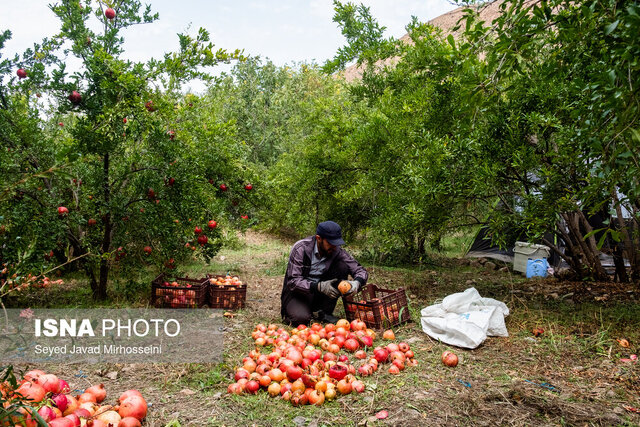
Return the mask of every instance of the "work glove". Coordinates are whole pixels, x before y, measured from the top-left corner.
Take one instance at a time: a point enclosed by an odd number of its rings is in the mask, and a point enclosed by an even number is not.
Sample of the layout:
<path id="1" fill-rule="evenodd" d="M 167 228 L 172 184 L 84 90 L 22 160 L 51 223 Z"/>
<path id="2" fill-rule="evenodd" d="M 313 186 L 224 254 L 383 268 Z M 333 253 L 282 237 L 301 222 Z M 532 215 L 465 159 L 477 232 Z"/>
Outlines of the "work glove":
<path id="1" fill-rule="evenodd" d="M 348 282 L 351 286 L 350 290 L 344 295 L 346 296 L 352 295 L 356 293 L 360 290 L 360 282 L 356 280 L 350 280 L 352 281 L 348 281 Z"/>
<path id="2" fill-rule="evenodd" d="M 318 282 L 317 286 L 317 290 L 320 292 L 333 299 L 338 299 L 341 295 L 338 289 L 333 286 L 339 279 L 332 279 L 330 280 L 322 281 Z"/>

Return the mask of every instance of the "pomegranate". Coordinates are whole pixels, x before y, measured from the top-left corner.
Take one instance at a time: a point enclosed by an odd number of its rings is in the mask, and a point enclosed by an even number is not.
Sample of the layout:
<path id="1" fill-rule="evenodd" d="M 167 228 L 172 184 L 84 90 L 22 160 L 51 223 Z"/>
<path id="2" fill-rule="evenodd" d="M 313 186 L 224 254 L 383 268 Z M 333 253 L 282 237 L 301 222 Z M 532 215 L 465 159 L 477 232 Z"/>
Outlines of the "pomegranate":
<path id="1" fill-rule="evenodd" d="M 80 408 L 72 413 L 81 418 L 89 418 L 94 414 L 88 410 L 84 408 Z"/>
<path id="2" fill-rule="evenodd" d="M 146 417 L 147 409 L 147 404 L 144 398 L 139 396 L 130 396 L 123 401 L 120 405 L 118 413 L 122 418 L 128 417 L 130 416 L 141 420 Z"/>
<path id="3" fill-rule="evenodd" d="M 442 353 L 441 359 L 443 363 L 444 364 L 449 367 L 453 367 L 457 366 L 458 362 L 458 357 L 454 353 L 447 351 L 446 351 Z"/>
<path id="4" fill-rule="evenodd" d="M 400 351 L 404 353 L 405 353 L 410 350 L 410 349 L 409 345 L 405 342 L 402 342 L 398 344 L 399 350 Z"/>
<path id="5" fill-rule="evenodd" d="M 280 394 L 283 395 L 287 392 L 291 392 L 292 388 L 292 383 L 287 382 L 285 384 L 283 380 L 283 384 L 279 384 L 281 385 L 281 389 Z"/>
<path id="6" fill-rule="evenodd" d="M 342 318 L 344 319 L 340 319 L 335 323 L 336 328 L 340 328 L 341 327 L 347 330 L 350 329 L 350 322 L 346 319 Z"/>
<path id="7" fill-rule="evenodd" d="M 70 414 L 64 417 L 72 421 L 74 426 L 76 427 L 80 427 L 81 425 L 81 421 L 79 417 L 77 415 L 73 414 Z"/>
<path id="8" fill-rule="evenodd" d="M 52 399 L 55 405 L 59 410 L 63 412 L 66 410 L 67 406 L 67 399 L 66 395 L 62 394 L 56 394 L 52 396 Z"/>
<path id="9" fill-rule="evenodd" d="M 304 391 L 306 388 L 302 380 L 297 380 L 292 383 L 291 384 L 291 389 L 292 393 L 300 392 L 304 392 Z"/>
<path id="10" fill-rule="evenodd" d="M 79 404 L 75 397 L 74 397 L 70 395 L 66 395 L 67 403 L 66 409 L 63 411 L 63 415 L 67 415 L 72 413 L 77 409 L 79 408 Z"/>
<path id="11" fill-rule="evenodd" d="M 336 387 L 339 393 L 343 395 L 346 395 L 352 392 L 352 384 L 348 382 L 344 379 L 343 379 L 339 381 L 338 382 L 336 386 Z"/>
<path id="12" fill-rule="evenodd" d="M 38 414 L 44 419 L 44 421 L 48 422 L 56 418 L 56 414 L 51 408 L 47 406 L 43 406 L 38 410 Z"/>
<path id="13" fill-rule="evenodd" d="M 405 365 L 404 361 L 398 360 L 400 359 L 396 359 L 392 361 L 392 364 L 395 366 L 401 371 L 405 369 Z"/>
<path id="14" fill-rule="evenodd" d="M 249 378 L 250 373 L 245 369 L 244 368 L 240 368 L 236 370 L 235 377 L 234 377 L 236 382 L 244 378 Z"/>
<path id="15" fill-rule="evenodd" d="M 251 381 L 248 381 L 245 387 L 246 392 L 250 393 L 251 394 L 256 394 L 260 386 L 259 382 L 254 380 L 249 380 Z"/>
<path id="16" fill-rule="evenodd" d="M 315 389 L 324 393 L 327 389 L 328 387 L 327 382 L 323 380 L 319 380 L 315 385 Z"/>
<path id="17" fill-rule="evenodd" d="M 347 368 L 341 365 L 333 365 L 329 370 L 329 374 L 330 378 L 337 380 L 341 380 L 346 376 L 348 372 Z"/>
<path id="18" fill-rule="evenodd" d="M 259 382 L 261 387 L 268 387 L 272 381 L 270 377 L 268 375 L 264 375 L 260 377 Z"/>
<path id="19" fill-rule="evenodd" d="M 274 397 L 280 394 L 282 386 L 278 383 L 274 382 L 268 386 L 268 390 L 267 390 L 270 395 L 270 396 Z"/>
<path id="20" fill-rule="evenodd" d="M 353 390 L 354 390 L 359 393 L 363 393 L 365 390 L 365 386 L 363 382 L 358 380 L 356 380 L 351 383 Z"/>
<path id="21" fill-rule="evenodd" d="M 368 376 L 372 374 L 373 372 L 373 368 L 372 366 L 368 364 L 363 364 L 365 365 L 361 365 L 358 369 L 358 374 L 361 376 Z"/>
<path id="22" fill-rule="evenodd" d="M 29 382 L 25 382 L 16 389 L 16 393 L 18 393 L 25 398 L 34 402 L 40 402 L 45 398 L 46 392 L 44 388 L 38 384 Z"/>
<path id="23" fill-rule="evenodd" d="M 72 104 L 77 105 L 81 103 L 82 101 L 82 95 L 78 92 L 74 90 L 71 93 L 68 97 L 69 100 Z"/>
<path id="24" fill-rule="evenodd" d="M 365 359 L 367 356 L 366 352 L 362 350 L 359 350 L 355 352 L 354 356 L 358 359 Z"/>
<path id="25" fill-rule="evenodd" d="M 97 419 L 104 422 L 108 424 L 112 424 L 112 425 L 117 427 L 120 421 L 123 416 L 119 415 L 119 413 L 113 410 L 107 410 L 109 411 L 101 412 L 98 416 L 97 414 Z M 122 404 L 119 409 L 122 410 Z M 134 397 L 130 398 L 134 400 Z M 146 414 L 146 408 L 145 411 Z"/>
<path id="26" fill-rule="evenodd" d="M 372 347 L 373 345 L 373 338 L 369 336 L 365 335 L 359 338 L 359 339 L 363 345 L 363 346 L 368 347 Z"/>
<path id="27" fill-rule="evenodd" d="M 383 334 L 383 339 L 388 340 L 395 340 L 395 335 L 393 331 L 391 330 L 385 330 Z"/>
<path id="28" fill-rule="evenodd" d="M 337 357 L 335 353 L 331 352 L 327 352 L 323 357 L 323 360 L 324 362 L 335 361 L 337 360 Z"/>
<path id="29" fill-rule="evenodd" d="M 389 354 L 389 358 L 392 362 L 396 360 L 399 360 L 403 362 L 406 360 L 406 357 L 404 353 L 400 351 L 394 351 Z"/>
<path id="30" fill-rule="evenodd" d="M 229 385 L 227 390 L 229 394 L 234 394 L 238 395 L 242 394 L 242 387 L 237 383 L 233 383 Z"/>
<path id="31" fill-rule="evenodd" d="M 303 372 L 301 368 L 295 366 L 291 366 L 287 368 L 286 374 L 287 378 L 291 381 L 295 381 L 301 377 Z"/>
<path id="32" fill-rule="evenodd" d="M 142 394 L 138 391 L 134 389 L 133 389 L 123 392 L 119 398 L 119 402 L 121 403 L 126 399 L 129 397 L 134 396 L 142 397 Z"/>
<path id="33" fill-rule="evenodd" d="M 302 375 L 301 379 L 306 388 L 315 388 L 315 386 L 317 382 L 317 377 L 305 373 L 305 374 Z"/>
<path id="34" fill-rule="evenodd" d="M 314 390 L 309 393 L 308 398 L 309 403 L 312 405 L 320 406 L 321 405 L 325 402 L 325 394 L 320 391 Z"/>
<path id="35" fill-rule="evenodd" d="M 90 393 L 85 392 L 78 397 L 78 402 L 81 406 L 84 403 L 88 402 L 96 404 L 96 396 Z"/>
<path id="36" fill-rule="evenodd" d="M 139 420 L 133 417 L 126 417 L 121 419 L 118 425 L 118 427 L 141 427 L 141 424 Z"/>
<path id="37" fill-rule="evenodd" d="M 44 371 L 35 369 L 35 370 L 28 371 L 28 372 L 24 374 L 24 379 L 28 381 L 32 381 L 35 380 L 42 375 L 46 375 Z"/>
<path id="38" fill-rule="evenodd" d="M 57 376 L 53 374 L 45 374 L 40 376 L 34 381 L 44 388 L 47 393 L 60 393 L 60 385 L 59 380 Z"/>
<path id="39" fill-rule="evenodd" d="M 273 368 L 275 369 L 272 369 L 267 373 L 271 380 L 279 383 L 283 380 L 285 376 L 283 372 L 278 368 Z"/>
<path id="40" fill-rule="evenodd" d="M 295 406 L 303 406 L 307 404 L 308 402 L 308 397 L 305 393 L 297 392 L 299 393 L 294 393 L 292 394 L 290 402 Z"/>
<path id="41" fill-rule="evenodd" d="M 85 403 L 80 403 L 79 407 L 80 408 L 73 412 L 76 413 L 77 411 L 82 409 L 90 413 L 90 415 L 91 415 L 95 414 L 99 407 L 96 403 L 92 402 L 83 402 Z"/>
<path id="42" fill-rule="evenodd" d="M 49 426 L 52 427 L 75 427 L 75 425 L 74 421 L 70 419 L 65 417 L 60 417 L 62 418 L 56 418 L 50 421 L 49 422 Z"/>
<path id="43" fill-rule="evenodd" d="M 257 364 L 251 359 L 244 361 L 243 369 L 250 373 L 252 373 L 256 370 Z"/>
<path id="44" fill-rule="evenodd" d="M 377 419 L 385 419 L 387 418 L 389 414 L 387 410 L 382 410 L 375 414 Z"/>
<path id="45" fill-rule="evenodd" d="M 356 339 L 347 339 L 344 343 L 344 349 L 350 352 L 355 352 L 359 347 L 358 341 L 354 340 Z"/>

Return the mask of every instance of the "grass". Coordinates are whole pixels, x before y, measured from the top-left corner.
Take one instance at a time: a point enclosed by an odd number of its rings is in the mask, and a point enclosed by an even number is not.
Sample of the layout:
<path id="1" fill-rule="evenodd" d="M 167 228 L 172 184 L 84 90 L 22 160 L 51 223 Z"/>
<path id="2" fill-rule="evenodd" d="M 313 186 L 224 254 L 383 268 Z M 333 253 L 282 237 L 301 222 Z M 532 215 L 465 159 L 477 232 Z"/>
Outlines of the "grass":
<path id="1" fill-rule="evenodd" d="M 153 400 L 150 423 L 154 425 L 183 426 L 190 425 L 277 425 L 314 424 L 319 426 L 376 425 L 486 425 L 503 424 L 526 425 L 638 425 L 640 416 L 620 409 L 622 404 L 640 408 L 640 365 L 625 364 L 619 360 L 640 349 L 640 306 L 630 288 L 614 290 L 611 285 L 581 284 L 552 280 L 529 280 L 517 274 L 491 271 L 440 255 L 434 257 L 435 264 L 427 267 L 365 265 L 370 271 L 372 282 L 389 288 L 404 287 L 407 292 L 412 323 L 394 329 L 398 340 L 410 341 L 420 365 L 394 377 L 382 369 L 366 379 L 367 391 L 362 395 L 345 396 L 323 406 L 294 408 L 288 402 L 270 398 L 263 392 L 255 396 L 231 396 L 226 393 L 227 385 L 232 382 L 233 370 L 253 346 L 250 334 L 256 324 L 278 322 L 278 291 L 287 261 L 290 244 L 274 239 L 252 237 L 225 250 L 208 265 L 195 262 L 182 267 L 192 278 L 207 272 L 231 272 L 252 278 L 251 285 L 262 287 L 254 300 L 232 320 L 224 320 L 229 330 L 225 336 L 224 362 L 216 365 L 191 364 L 149 368 L 150 375 L 140 373 L 134 378 L 123 377 L 122 381 L 145 382 Z M 506 338 L 491 338 L 475 350 L 457 349 L 432 340 L 420 330 L 420 310 L 451 293 L 461 291 L 473 285 L 482 295 L 505 301 L 512 312 L 506 320 L 510 336 Z M 88 287 L 81 277 L 72 277 L 59 289 L 39 290 L 21 297 L 23 302 L 52 306 L 100 306 L 91 301 Z M 104 306 L 145 305 L 149 297 L 149 283 L 154 272 L 142 269 L 130 278 L 119 277 L 112 285 L 112 298 Z M 446 368 L 439 361 L 443 350 L 452 350 L 462 358 L 457 368 Z M 462 246 L 463 236 L 444 245 L 449 254 Z M 385 422 L 370 418 L 381 409 L 389 410 L 390 416 Z M 630 339 L 632 349 L 622 349 L 615 340 L 621 337 Z M 524 380 L 538 384 L 549 383 L 561 390 L 558 394 Z M 545 331 L 541 337 L 533 338 L 530 330 L 541 326 Z M 196 393 L 188 396 L 181 393 L 185 388 Z"/>

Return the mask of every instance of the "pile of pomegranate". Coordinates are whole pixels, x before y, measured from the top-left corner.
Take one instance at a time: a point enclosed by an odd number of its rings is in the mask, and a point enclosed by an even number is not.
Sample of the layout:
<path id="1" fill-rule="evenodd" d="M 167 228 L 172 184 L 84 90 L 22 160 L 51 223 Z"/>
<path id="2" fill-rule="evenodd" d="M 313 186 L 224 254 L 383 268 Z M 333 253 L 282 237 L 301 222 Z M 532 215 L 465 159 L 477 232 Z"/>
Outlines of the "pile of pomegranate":
<path id="1" fill-rule="evenodd" d="M 32 370 L 24 374 L 23 380 L 18 383 L 18 387 L 13 389 L 8 382 L 0 384 L 0 390 L 7 410 L 11 412 L 11 405 L 17 405 L 21 401 L 24 406 L 19 408 L 20 416 L 15 416 L 11 418 L 15 425 L 22 425 L 29 427 L 38 425 L 33 412 L 36 412 L 50 427 L 77 427 L 81 426 L 98 427 L 131 427 L 140 426 L 147 413 L 147 402 L 138 390 L 126 390 L 119 398 L 115 405 L 104 404 L 107 393 L 103 384 L 94 385 L 86 389 L 82 394 L 74 396 L 67 382 L 53 374 L 48 374 L 41 370 Z"/>
<path id="2" fill-rule="evenodd" d="M 273 397 L 280 397 L 296 406 L 309 404 L 318 405 L 354 391 L 360 393 L 365 392 L 365 384 L 360 378 L 370 376 L 388 362 L 388 373 L 398 374 L 408 366 L 416 366 L 417 362 L 409 345 L 403 342 L 398 343 L 392 342 L 372 348 L 377 335 L 360 320 L 349 321 L 341 319 L 334 324 L 322 325 L 316 322 L 310 326 L 301 325 L 294 329 L 287 330 L 274 324 L 268 325 L 258 324 L 252 333 L 256 346 L 243 360 L 243 365 L 235 370 L 235 382 L 228 386 L 228 392 L 236 395 L 258 393 L 261 389 L 265 390 Z M 392 330 L 387 330 L 382 337 L 390 342 L 396 340 Z"/>
<path id="3" fill-rule="evenodd" d="M 155 289 L 156 295 L 161 303 L 166 307 L 177 308 L 193 308 L 197 307 L 196 292 L 195 290 L 184 289 L 187 288 L 191 288 L 192 284 L 181 284 L 176 281 L 168 282 L 170 281 L 164 281 L 161 285 L 166 288 L 159 288 Z M 179 289 L 165 289 L 171 287 L 177 288 Z"/>

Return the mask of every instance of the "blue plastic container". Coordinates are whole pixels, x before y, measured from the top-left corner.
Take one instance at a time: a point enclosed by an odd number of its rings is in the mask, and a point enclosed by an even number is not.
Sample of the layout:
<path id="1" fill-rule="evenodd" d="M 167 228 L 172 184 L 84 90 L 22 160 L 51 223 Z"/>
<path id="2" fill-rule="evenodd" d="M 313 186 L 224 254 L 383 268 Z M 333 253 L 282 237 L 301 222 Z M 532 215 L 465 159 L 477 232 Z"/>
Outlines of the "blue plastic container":
<path id="1" fill-rule="evenodd" d="M 547 276 L 547 270 L 549 266 L 546 258 L 538 259 L 532 260 L 534 259 L 529 258 L 527 262 L 526 275 L 527 278 L 536 277 L 543 277 L 543 278 Z"/>

